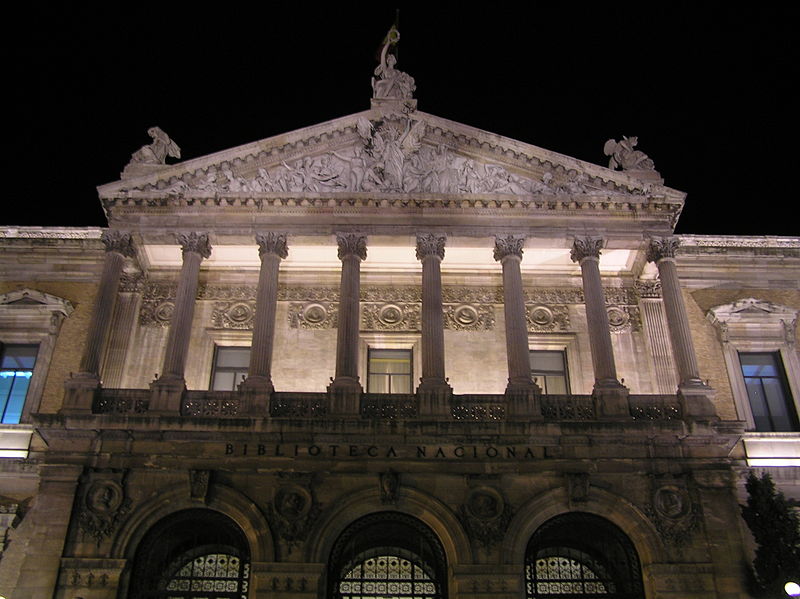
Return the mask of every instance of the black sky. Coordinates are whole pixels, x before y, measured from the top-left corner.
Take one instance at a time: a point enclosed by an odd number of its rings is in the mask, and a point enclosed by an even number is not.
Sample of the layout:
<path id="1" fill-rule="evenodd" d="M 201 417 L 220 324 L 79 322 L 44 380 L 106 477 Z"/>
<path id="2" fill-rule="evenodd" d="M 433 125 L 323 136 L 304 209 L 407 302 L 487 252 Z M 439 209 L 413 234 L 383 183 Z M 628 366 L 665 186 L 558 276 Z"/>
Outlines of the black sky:
<path id="1" fill-rule="evenodd" d="M 795 196 L 798 128 L 798 9 L 787 7 L 680 6 L 673 3 L 657 8 L 611 3 L 528 4 L 523 8 L 487 3 L 478 11 L 461 3 L 401 8 L 399 68 L 416 78 L 420 110 L 598 164 L 608 164 L 601 147 L 608 138 L 635 135 L 669 186 L 689 193 L 678 227 L 679 233 L 799 235 Z M 75 226 L 105 225 L 94 186 L 115 180 L 133 151 L 149 141 L 145 129 L 157 124 L 180 145 L 185 160 L 364 110 L 369 107 L 370 80 L 380 42 L 394 19 L 394 7 L 318 8 L 306 3 L 263 3 L 257 8 L 231 3 L 204 10 L 199 4 L 102 9 L 84 5 L 28 11 L 9 23 L 7 89 L 13 103 L 7 114 L 12 133 L 5 170 L 6 194 L 1 224 Z"/>

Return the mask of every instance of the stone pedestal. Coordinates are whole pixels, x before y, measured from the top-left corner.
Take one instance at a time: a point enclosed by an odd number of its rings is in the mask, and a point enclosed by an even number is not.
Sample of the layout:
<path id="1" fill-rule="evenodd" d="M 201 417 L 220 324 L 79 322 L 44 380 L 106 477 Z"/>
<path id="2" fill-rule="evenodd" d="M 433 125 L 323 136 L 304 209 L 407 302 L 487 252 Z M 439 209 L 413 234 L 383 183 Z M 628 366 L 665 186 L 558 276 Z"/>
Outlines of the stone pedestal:
<path id="1" fill-rule="evenodd" d="M 280 261 L 288 256 L 286 235 L 270 233 L 256 235 L 261 261 L 261 267 L 259 277 L 249 369 L 247 379 L 238 387 L 245 395 L 245 412 L 266 416 L 269 408 L 269 399 L 274 389 L 271 377 L 271 371 L 278 290 L 278 277 Z"/>
<path id="2" fill-rule="evenodd" d="M 328 388 L 331 413 L 359 414 L 360 409 L 360 396 L 363 390 L 359 381 L 358 372 L 360 286 L 360 262 L 366 259 L 366 236 L 353 233 L 337 234 L 338 256 L 342 263 L 337 340 L 336 365 L 336 374 Z"/>
<path id="3" fill-rule="evenodd" d="M 505 393 L 509 415 L 526 415 L 533 419 L 542 419 L 539 398 L 542 390 L 531 380 L 530 355 L 524 293 L 520 267 L 525 237 L 509 235 L 505 237 L 496 237 L 493 256 L 495 260 L 501 262 L 503 271 L 504 310 L 508 371 L 508 381 Z"/>
<path id="4" fill-rule="evenodd" d="M 595 379 L 593 395 L 597 404 L 597 414 L 604 417 L 624 417 L 630 414 L 627 400 L 628 390 L 618 381 L 612 345 L 610 329 L 599 267 L 600 250 L 603 246 L 603 239 L 590 237 L 575 238 L 570 256 L 573 262 L 579 263 L 581 268 L 591 354 Z"/>
<path id="5" fill-rule="evenodd" d="M 179 413 L 181 397 L 186 388 L 184 374 L 187 357 L 197 290 L 200 265 L 203 258 L 210 257 L 211 249 L 207 233 L 191 233 L 178 235 L 177 239 L 183 250 L 183 263 L 175 299 L 175 306 L 169 330 L 164 364 L 162 374 L 151 386 L 152 393 L 149 412 L 167 412 L 175 414 Z"/>
<path id="6" fill-rule="evenodd" d="M 703 382 L 701 378 L 685 305 L 681 291 L 675 260 L 675 255 L 680 241 L 676 237 L 652 238 L 648 247 L 647 256 L 648 261 L 656 263 L 661 283 L 663 301 L 679 379 L 678 394 L 682 406 L 684 419 L 707 419 L 716 417 L 716 411 L 713 404 L 714 390 Z"/>
<path id="7" fill-rule="evenodd" d="M 426 234 L 417 236 L 416 256 L 422 263 L 422 374 L 417 391 L 420 414 L 447 414 L 452 390 L 445 376 L 445 356 L 441 274 L 440 265 L 443 260 L 446 237 L 432 234 Z"/>

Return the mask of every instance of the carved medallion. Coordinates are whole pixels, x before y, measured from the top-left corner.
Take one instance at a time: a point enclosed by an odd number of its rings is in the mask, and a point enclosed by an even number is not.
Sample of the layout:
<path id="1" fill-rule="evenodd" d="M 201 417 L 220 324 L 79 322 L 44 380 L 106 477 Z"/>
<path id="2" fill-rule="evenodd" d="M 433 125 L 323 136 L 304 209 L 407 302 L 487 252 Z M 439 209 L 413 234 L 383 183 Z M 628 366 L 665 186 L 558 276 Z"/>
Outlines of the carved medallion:
<path id="1" fill-rule="evenodd" d="M 638 308 L 634 306 L 608 306 L 607 311 L 610 329 L 612 333 L 620 333 L 626 331 L 641 329 L 641 321 Z"/>
<path id="2" fill-rule="evenodd" d="M 288 552 L 291 553 L 292 548 L 301 544 L 306 538 L 309 531 L 319 515 L 320 510 L 310 487 L 295 483 L 284 483 L 276 490 L 273 502 L 269 503 L 270 520 L 279 536 L 287 545 Z"/>
<path id="3" fill-rule="evenodd" d="M 567 306 L 561 305 L 547 306 L 543 305 L 535 305 L 531 306 L 526 306 L 526 315 L 529 332 L 551 332 L 555 330 L 568 331 L 570 324 Z"/>
<path id="4" fill-rule="evenodd" d="M 676 546 L 684 545 L 690 538 L 693 532 L 698 529 L 700 521 L 700 506 L 692 500 L 686 480 L 671 476 L 665 476 L 653 480 L 653 488 L 651 496 L 651 503 L 645 510 L 666 542 Z"/>
<path id="5" fill-rule="evenodd" d="M 291 328 L 312 329 L 325 329 L 336 328 L 338 323 L 338 303 L 329 303 L 311 303 L 307 304 L 291 303 L 289 309 L 289 320 Z"/>
<path id="6" fill-rule="evenodd" d="M 417 304 L 397 304 L 391 303 L 382 305 L 378 304 L 364 304 L 361 308 L 361 328 L 365 330 L 419 331 L 421 324 L 421 306 Z"/>
<path id="7" fill-rule="evenodd" d="M 464 331 L 490 330 L 494 328 L 495 320 L 494 311 L 494 307 L 490 305 L 471 305 L 463 304 L 454 306 L 450 305 L 444 307 L 444 328 L 453 330 Z"/>
<path id="8" fill-rule="evenodd" d="M 255 302 L 239 301 L 237 302 L 221 302 L 214 304 L 212 315 L 212 323 L 215 328 L 237 329 L 252 329 L 255 312 Z"/>
<path id="9" fill-rule="evenodd" d="M 491 487 L 482 486 L 470 490 L 466 500 L 459 510 L 460 516 L 468 532 L 469 536 L 485 547 L 488 548 L 502 541 L 513 514 L 512 510 L 499 491 Z"/>
<path id="10" fill-rule="evenodd" d="M 84 534 L 95 538 L 98 545 L 102 542 L 103 538 L 111 535 L 130 510 L 131 501 L 126 495 L 124 484 L 125 480 L 125 474 L 121 472 L 104 472 L 90 471 L 85 477 L 84 491 L 81 500 L 78 519 L 80 528 Z"/>

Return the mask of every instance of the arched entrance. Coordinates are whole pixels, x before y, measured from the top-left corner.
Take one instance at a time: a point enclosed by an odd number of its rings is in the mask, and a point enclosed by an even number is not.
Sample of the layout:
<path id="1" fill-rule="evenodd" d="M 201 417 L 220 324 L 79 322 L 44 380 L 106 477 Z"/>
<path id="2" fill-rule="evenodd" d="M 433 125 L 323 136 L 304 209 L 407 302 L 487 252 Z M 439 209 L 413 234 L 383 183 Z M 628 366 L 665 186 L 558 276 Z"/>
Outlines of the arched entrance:
<path id="1" fill-rule="evenodd" d="M 137 549 L 130 579 L 129 599 L 190 599 L 201 596 L 205 599 L 247 599 L 250 574 L 250 553 L 244 533 L 231 519 L 216 511 L 204 509 L 188 509 L 169 516 L 158 522 L 145 536 Z"/>
<path id="2" fill-rule="evenodd" d="M 391 597 L 399 599 L 443 599 L 447 596 L 446 585 L 446 558 L 440 541 L 426 525 L 415 518 L 396 512 L 380 512 L 363 517 L 352 524 L 341 534 L 334 545 L 329 562 L 328 579 L 328 596 L 334 599 L 378 599 L 384 597 Z"/>
<path id="3" fill-rule="evenodd" d="M 639 558 L 631 541 L 616 525 L 601 517 L 586 513 L 571 513 L 555 517 L 543 524 L 532 536 L 527 548 L 525 564 L 526 594 L 527 599 L 565 599 L 569 598 L 644 599 L 644 595 Z"/>

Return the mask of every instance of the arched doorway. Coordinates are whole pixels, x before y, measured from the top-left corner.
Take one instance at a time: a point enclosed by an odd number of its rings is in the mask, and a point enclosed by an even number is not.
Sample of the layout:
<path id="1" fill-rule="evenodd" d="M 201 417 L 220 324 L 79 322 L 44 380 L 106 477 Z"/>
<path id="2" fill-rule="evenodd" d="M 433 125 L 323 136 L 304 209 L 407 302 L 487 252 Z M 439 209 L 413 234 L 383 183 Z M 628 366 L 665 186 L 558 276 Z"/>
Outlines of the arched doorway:
<path id="1" fill-rule="evenodd" d="M 130 578 L 129 599 L 192 599 L 196 597 L 207 599 L 244 599 L 248 597 L 250 570 L 250 553 L 244 533 L 231 519 L 218 512 L 205 509 L 188 509 L 169 516 L 158 522 L 145 536 L 137 549 Z"/>
<path id="2" fill-rule="evenodd" d="M 532 536 L 527 548 L 525 564 L 526 594 L 527 599 L 566 599 L 571 598 L 644 599 L 644 595 L 639 557 L 631 541 L 616 525 L 601 517 L 586 513 L 571 513 L 555 517 L 543 524 Z"/>
<path id="3" fill-rule="evenodd" d="M 446 585 L 446 559 L 441 543 L 434 533 L 425 524 L 410 516 L 395 512 L 380 512 L 363 517 L 352 524 L 341 534 L 334 545 L 329 562 L 328 579 L 328 596 L 333 599 L 376 599 L 387 597 L 402 599 L 443 599 L 447 596 Z"/>

